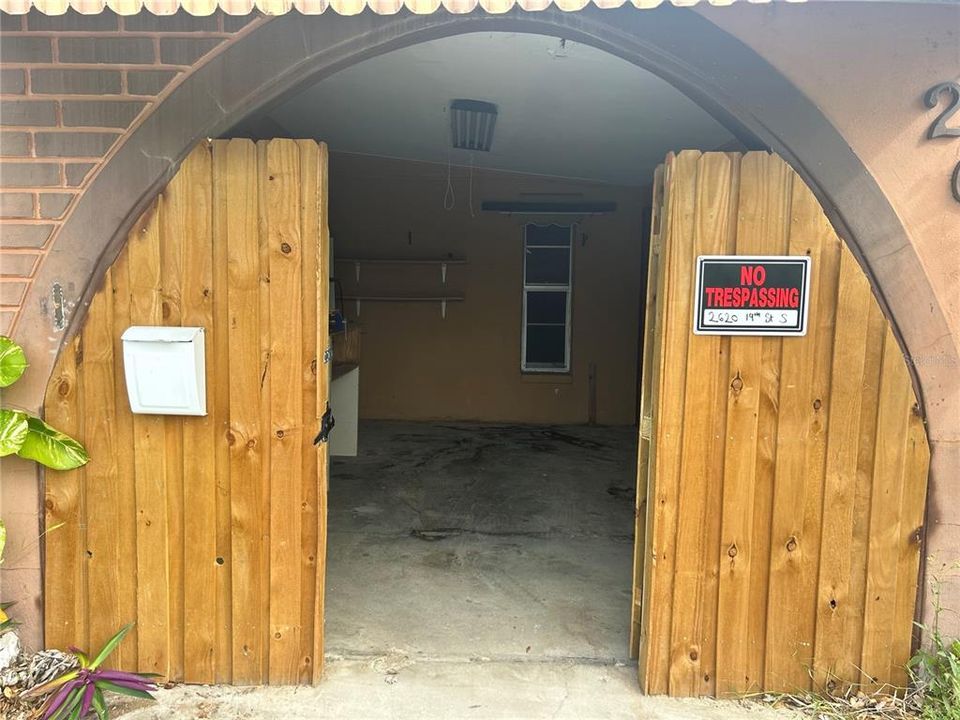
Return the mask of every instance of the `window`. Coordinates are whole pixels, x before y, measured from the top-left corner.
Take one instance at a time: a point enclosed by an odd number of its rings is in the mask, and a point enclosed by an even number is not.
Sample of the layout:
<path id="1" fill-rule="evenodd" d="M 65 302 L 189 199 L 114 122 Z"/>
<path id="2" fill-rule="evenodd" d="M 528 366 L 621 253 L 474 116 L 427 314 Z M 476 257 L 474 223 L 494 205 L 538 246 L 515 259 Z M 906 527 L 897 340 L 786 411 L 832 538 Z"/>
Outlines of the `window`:
<path id="1" fill-rule="evenodd" d="M 521 367 L 525 372 L 567 372 L 570 368 L 571 270 L 573 227 L 569 226 L 526 224 L 524 231 L 524 260 L 523 317 Z"/>

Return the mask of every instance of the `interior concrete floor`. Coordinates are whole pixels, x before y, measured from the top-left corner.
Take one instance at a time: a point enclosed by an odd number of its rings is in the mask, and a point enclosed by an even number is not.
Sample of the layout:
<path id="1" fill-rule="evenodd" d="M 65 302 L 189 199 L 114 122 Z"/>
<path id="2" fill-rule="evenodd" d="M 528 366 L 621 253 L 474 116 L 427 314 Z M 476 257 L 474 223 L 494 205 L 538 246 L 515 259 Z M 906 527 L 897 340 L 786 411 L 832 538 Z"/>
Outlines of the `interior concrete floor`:
<path id="1" fill-rule="evenodd" d="M 637 431 L 630 427 L 563 427 L 370 421 L 361 424 L 359 457 L 333 459 L 330 472 L 326 628 L 326 649 L 331 656 L 352 659 L 398 653 L 412 660 L 565 660 L 598 664 L 628 663 Z"/>
<path id="2" fill-rule="evenodd" d="M 324 680 L 316 687 L 179 686 L 157 692 L 157 703 L 121 699 L 116 711 L 126 720 L 462 720 L 798 720 L 795 714 L 745 702 L 643 696 L 638 688 L 636 663 L 628 660 L 628 645 L 636 436 L 634 428 L 505 426 L 447 423 L 366 422 L 361 425 L 361 457 L 333 461 L 330 485 L 326 625 L 327 654 Z"/>

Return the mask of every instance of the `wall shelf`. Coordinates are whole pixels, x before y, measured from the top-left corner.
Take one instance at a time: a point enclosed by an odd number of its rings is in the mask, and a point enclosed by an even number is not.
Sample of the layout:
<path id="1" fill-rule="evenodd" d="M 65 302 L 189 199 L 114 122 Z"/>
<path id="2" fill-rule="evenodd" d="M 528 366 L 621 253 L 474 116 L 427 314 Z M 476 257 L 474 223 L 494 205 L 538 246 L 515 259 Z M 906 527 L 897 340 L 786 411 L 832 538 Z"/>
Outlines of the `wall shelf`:
<path id="1" fill-rule="evenodd" d="M 463 295 L 421 296 L 402 296 L 400 295 L 392 296 L 359 295 L 361 296 L 343 296 L 344 301 L 352 301 L 356 303 L 356 316 L 360 316 L 361 302 L 389 303 L 410 303 L 433 302 L 439 303 L 441 308 L 441 317 L 445 320 L 446 314 L 447 304 L 451 302 L 461 302 L 465 299 Z"/>
<path id="2" fill-rule="evenodd" d="M 462 265 L 467 263 L 466 258 L 335 258 L 334 263 L 354 264 L 356 282 L 360 282 L 360 269 L 362 265 L 436 265 L 440 267 L 442 284 L 446 285 L 447 269 L 449 265 Z"/>

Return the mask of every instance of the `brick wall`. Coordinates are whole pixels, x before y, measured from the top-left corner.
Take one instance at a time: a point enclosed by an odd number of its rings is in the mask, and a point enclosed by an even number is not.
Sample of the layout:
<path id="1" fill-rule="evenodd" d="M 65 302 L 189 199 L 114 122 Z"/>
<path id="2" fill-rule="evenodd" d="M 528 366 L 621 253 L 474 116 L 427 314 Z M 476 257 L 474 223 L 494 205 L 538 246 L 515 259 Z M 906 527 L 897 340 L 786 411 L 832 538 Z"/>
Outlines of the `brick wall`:
<path id="1" fill-rule="evenodd" d="M 71 10 L 60 16 L 48 16 L 34 10 L 22 17 L 0 13 L 0 335 L 13 332 L 27 290 L 62 224 L 93 177 L 130 130 L 138 125 L 177 84 L 235 38 L 259 16 L 234 17 L 220 13 L 198 18 L 182 12 L 161 18 L 145 12 L 124 18 L 108 10 L 98 15 L 81 15 Z"/>

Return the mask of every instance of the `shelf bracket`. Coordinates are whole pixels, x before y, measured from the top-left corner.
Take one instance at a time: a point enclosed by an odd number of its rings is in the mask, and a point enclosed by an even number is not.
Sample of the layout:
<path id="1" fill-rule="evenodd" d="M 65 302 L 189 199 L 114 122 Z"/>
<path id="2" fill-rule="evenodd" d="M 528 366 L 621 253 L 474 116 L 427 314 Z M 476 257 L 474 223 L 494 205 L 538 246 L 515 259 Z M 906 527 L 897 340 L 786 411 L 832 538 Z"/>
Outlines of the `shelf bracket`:
<path id="1" fill-rule="evenodd" d="M 441 276 L 442 284 L 446 286 L 447 270 L 447 263 L 443 262 L 441 265 Z"/>
<path id="2" fill-rule="evenodd" d="M 358 284 L 359 284 L 360 280 L 360 273 L 361 263 L 358 261 L 354 263 L 355 273 L 355 279 Z"/>
<path id="3" fill-rule="evenodd" d="M 446 319 L 447 304 L 447 300 L 448 299 L 444 298 L 441 301 L 441 315 L 442 319 Z"/>
<path id="4" fill-rule="evenodd" d="M 356 317 L 360 317 L 360 312 L 361 302 L 359 298 L 358 297 L 355 301 Z"/>

